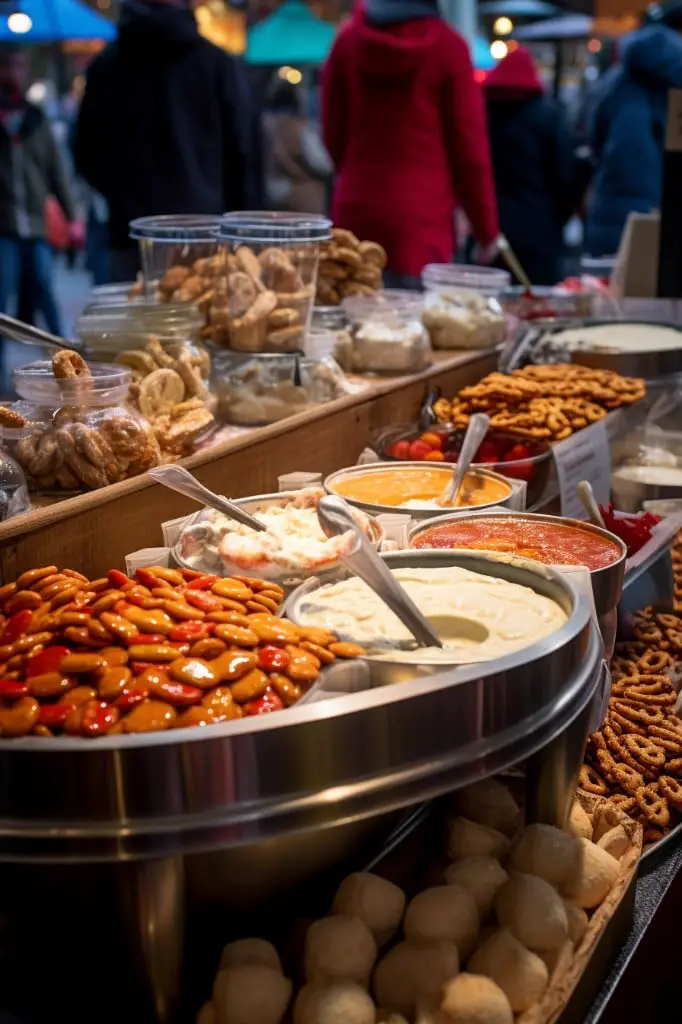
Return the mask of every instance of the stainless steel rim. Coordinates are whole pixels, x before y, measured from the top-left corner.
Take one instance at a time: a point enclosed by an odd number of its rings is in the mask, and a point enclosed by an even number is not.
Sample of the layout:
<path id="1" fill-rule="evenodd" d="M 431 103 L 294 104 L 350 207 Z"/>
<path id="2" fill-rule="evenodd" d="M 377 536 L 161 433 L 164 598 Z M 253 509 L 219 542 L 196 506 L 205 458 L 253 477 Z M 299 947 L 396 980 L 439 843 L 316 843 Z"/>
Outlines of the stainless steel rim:
<path id="1" fill-rule="evenodd" d="M 680 333 L 680 348 L 654 351 L 626 352 L 587 350 L 578 349 L 570 352 L 571 359 L 574 363 L 597 369 L 611 369 L 625 376 L 631 376 L 649 379 L 682 372 L 682 330 Z M 546 334 L 554 334 L 569 327 L 573 329 L 577 327 L 594 327 L 614 324 L 614 321 L 595 319 L 574 320 L 571 324 L 556 324 Z M 658 321 L 624 321 L 617 321 L 618 325 L 633 324 L 639 327 L 650 326 L 664 327 L 680 330 L 676 325 Z"/>

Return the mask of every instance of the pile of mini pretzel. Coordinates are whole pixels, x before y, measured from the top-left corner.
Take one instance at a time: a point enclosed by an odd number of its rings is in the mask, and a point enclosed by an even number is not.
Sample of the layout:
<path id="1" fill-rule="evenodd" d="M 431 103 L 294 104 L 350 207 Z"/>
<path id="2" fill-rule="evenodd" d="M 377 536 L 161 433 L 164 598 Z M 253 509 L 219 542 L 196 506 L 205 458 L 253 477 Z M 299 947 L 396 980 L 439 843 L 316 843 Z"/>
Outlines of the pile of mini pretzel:
<path id="1" fill-rule="evenodd" d="M 580 773 L 579 786 L 587 792 L 609 798 L 631 817 L 644 825 L 644 842 L 651 843 L 661 840 L 682 817 L 682 721 L 674 712 L 678 693 L 671 680 L 682 658 L 682 614 L 662 613 L 647 607 L 635 616 L 631 640 L 617 644 L 611 664 L 612 688 L 606 718 L 601 728 L 589 738 L 585 762 Z"/>

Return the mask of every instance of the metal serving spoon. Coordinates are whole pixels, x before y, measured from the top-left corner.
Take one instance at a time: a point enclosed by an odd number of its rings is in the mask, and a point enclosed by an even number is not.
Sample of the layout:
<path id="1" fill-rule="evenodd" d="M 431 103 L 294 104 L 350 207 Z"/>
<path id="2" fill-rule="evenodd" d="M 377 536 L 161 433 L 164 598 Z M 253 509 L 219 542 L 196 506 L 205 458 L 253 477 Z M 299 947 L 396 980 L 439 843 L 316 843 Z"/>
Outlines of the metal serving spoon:
<path id="1" fill-rule="evenodd" d="M 505 235 L 500 235 L 497 240 L 501 256 L 507 266 L 516 277 L 523 287 L 532 292 L 532 284 L 527 274 L 523 268 Z"/>
<path id="2" fill-rule="evenodd" d="M 443 648 L 443 642 L 403 588 L 399 584 L 387 566 L 376 553 L 355 520 L 347 503 L 340 496 L 330 495 L 321 499 L 317 508 L 318 519 L 325 535 L 329 537 L 339 536 L 350 531 L 354 533 L 357 542 L 352 553 L 341 556 L 340 560 L 371 588 L 393 612 L 410 632 L 420 646 Z"/>
<path id="3" fill-rule="evenodd" d="M 457 461 L 453 469 L 452 477 L 447 486 L 436 501 L 440 506 L 447 506 L 455 504 L 466 475 L 478 449 L 488 430 L 490 421 L 486 413 L 477 413 L 471 416 Z"/>
<path id="4" fill-rule="evenodd" d="M 73 342 L 24 322 L 8 315 L 0 313 L 0 334 L 12 340 L 27 344 L 34 345 L 55 350 L 61 350 L 66 349 L 81 352 L 80 347 Z"/>
<path id="5" fill-rule="evenodd" d="M 582 480 L 576 486 L 577 495 L 591 523 L 602 528 L 606 528 L 605 522 L 595 497 L 591 484 L 587 480 Z"/>
<path id="6" fill-rule="evenodd" d="M 228 499 L 211 491 L 203 485 L 185 468 L 175 465 L 167 465 L 153 468 L 147 472 L 152 478 L 166 487 L 197 501 L 198 503 L 212 508 L 256 531 L 263 532 L 268 529 L 265 524 Z"/>

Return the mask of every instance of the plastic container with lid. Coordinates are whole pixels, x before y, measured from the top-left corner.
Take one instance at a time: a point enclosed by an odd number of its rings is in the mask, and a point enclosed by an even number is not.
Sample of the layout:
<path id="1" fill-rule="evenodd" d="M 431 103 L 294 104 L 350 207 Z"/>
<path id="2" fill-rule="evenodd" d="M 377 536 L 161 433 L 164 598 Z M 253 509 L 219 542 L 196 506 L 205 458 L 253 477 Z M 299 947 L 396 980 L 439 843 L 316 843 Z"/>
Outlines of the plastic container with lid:
<path id="1" fill-rule="evenodd" d="M 351 324 L 348 345 L 337 347 L 336 357 L 345 371 L 361 374 L 393 375 L 419 371 L 429 364 L 430 344 L 422 322 L 423 296 L 419 293 L 400 290 L 386 290 L 371 296 L 354 296 L 343 300 L 342 307 Z"/>
<path id="2" fill-rule="evenodd" d="M 213 349 L 214 385 L 218 400 L 220 418 L 229 423 L 244 426 L 258 426 L 273 423 L 317 405 L 326 403 L 347 393 L 347 383 L 341 370 L 331 359 L 312 359 L 293 354 L 265 353 L 251 355 L 222 349 Z"/>
<path id="3" fill-rule="evenodd" d="M 224 215 L 221 220 L 219 238 L 224 259 L 224 274 L 215 289 L 210 316 L 213 341 L 218 345 L 245 352 L 291 352 L 303 349 L 304 337 L 309 326 L 315 290 L 320 244 L 330 237 L 331 222 L 323 216 L 274 212 L 243 212 Z"/>
<path id="4" fill-rule="evenodd" d="M 496 345 L 505 340 L 506 332 L 505 315 L 498 298 L 509 284 L 510 276 L 508 272 L 492 268 L 449 264 L 432 264 L 425 267 L 422 273 L 422 282 L 425 290 L 423 322 L 428 331 L 433 349 L 481 348 Z"/>
<path id="5" fill-rule="evenodd" d="M 0 425 L 0 523 L 31 509 L 26 477 L 17 461 L 8 454 L 6 433 L 12 434 L 12 429 Z"/>
<path id="6" fill-rule="evenodd" d="M 51 361 L 29 363 L 13 372 L 14 386 L 21 399 L 12 408 L 26 418 L 26 427 L 5 432 L 13 454 L 25 473 L 30 487 L 40 492 L 92 490 L 139 474 L 159 463 L 159 447 L 151 427 L 142 416 L 126 405 L 131 372 L 124 367 L 108 364 L 90 363 L 91 377 L 55 379 Z"/>
<path id="7" fill-rule="evenodd" d="M 130 222 L 129 228 L 130 238 L 138 240 L 144 288 L 147 295 L 174 302 L 196 302 L 212 288 L 212 283 L 222 267 L 218 251 L 217 232 L 220 221 L 219 216 L 199 215 L 165 215 L 142 217 Z"/>

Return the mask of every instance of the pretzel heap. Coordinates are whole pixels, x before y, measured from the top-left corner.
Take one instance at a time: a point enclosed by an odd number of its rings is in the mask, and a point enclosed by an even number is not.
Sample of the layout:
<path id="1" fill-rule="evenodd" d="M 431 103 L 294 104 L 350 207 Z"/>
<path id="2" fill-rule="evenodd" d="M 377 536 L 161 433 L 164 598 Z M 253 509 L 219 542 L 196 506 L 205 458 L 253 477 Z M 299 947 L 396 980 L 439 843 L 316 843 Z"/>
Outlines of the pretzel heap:
<path id="1" fill-rule="evenodd" d="M 527 438 L 545 439 L 553 442 L 563 440 L 574 432 L 604 418 L 609 410 L 634 403 L 644 397 L 646 390 L 644 381 L 636 378 L 627 378 L 608 370 L 597 370 L 572 364 L 556 364 L 527 367 L 513 371 L 510 376 L 496 371 L 482 379 L 478 384 L 463 388 L 453 400 L 439 399 L 434 405 L 434 412 L 442 422 L 450 421 L 458 428 L 466 428 L 473 412 L 487 412 L 491 419 L 491 428 Z"/>
<path id="2" fill-rule="evenodd" d="M 608 797 L 630 816 L 644 825 L 644 842 L 657 842 L 682 818 L 682 720 L 672 712 L 678 695 L 670 679 L 682 658 L 682 617 L 677 614 L 656 613 L 650 606 L 636 615 L 632 641 L 617 644 L 611 664 L 612 688 L 606 719 L 600 730 L 589 737 L 585 764 L 581 770 L 579 785 L 586 792 Z"/>
<path id="3" fill-rule="evenodd" d="M 676 535 L 671 551 L 673 576 L 674 596 L 674 607 L 676 611 L 682 611 L 682 531 Z"/>

